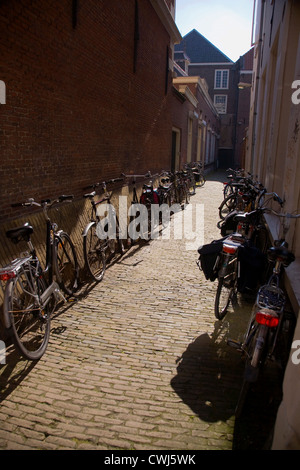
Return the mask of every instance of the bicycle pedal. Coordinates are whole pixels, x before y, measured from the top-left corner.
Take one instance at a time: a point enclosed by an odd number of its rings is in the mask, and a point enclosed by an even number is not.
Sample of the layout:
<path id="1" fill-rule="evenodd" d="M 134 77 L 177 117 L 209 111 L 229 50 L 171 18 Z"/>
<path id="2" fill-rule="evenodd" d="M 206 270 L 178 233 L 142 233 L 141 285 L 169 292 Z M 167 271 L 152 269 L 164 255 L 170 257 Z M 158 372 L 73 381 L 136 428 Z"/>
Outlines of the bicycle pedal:
<path id="1" fill-rule="evenodd" d="M 236 349 L 241 352 L 242 350 L 242 343 L 232 339 L 228 339 L 227 341 L 227 345 Z"/>

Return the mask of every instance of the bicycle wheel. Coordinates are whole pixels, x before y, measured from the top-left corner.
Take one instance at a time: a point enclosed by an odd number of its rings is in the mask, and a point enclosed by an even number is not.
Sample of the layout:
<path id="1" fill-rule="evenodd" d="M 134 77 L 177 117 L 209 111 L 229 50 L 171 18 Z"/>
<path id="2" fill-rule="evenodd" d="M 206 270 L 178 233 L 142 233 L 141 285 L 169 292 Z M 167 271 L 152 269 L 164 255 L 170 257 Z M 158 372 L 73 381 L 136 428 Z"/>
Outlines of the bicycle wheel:
<path id="1" fill-rule="evenodd" d="M 236 205 L 236 196 L 235 194 L 231 194 L 226 198 L 224 199 L 219 207 L 219 218 L 223 220 L 231 211 L 235 209 Z"/>
<path id="2" fill-rule="evenodd" d="M 215 300 L 215 305 L 214 307 L 215 315 L 218 320 L 222 320 L 225 316 L 227 312 L 228 308 L 234 292 L 234 286 L 233 288 L 232 283 L 229 278 L 220 277 L 218 280 L 218 285 Z"/>
<path id="3" fill-rule="evenodd" d="M 201 187 L 204 186 L 204 185 L 206 181 L 206 179 L 204 175 L 202 174 L 200 174 L 199 179 L 199 183 L 198 181 L 197 186 Z"/>
<path id="4" fill-rule="evenodd" d="M 251 384 L 257 381 L 259 373 L 260 367 L 258 360 L 258 351 L 256 342 L 258 331 L 257 323 L 252 319 L 248 328 L 246 338 L 242 346 L 242 350 L 245 355 L 245 364 L 243 381 L 235 411 L 236 418 L 239 418 L 243 410 L 250 388 Z M 259 356 L 261 356 L 260 352 Z"/>
<path id="5" fill-rule="evenodd" d="M 56 273 L 58 277 L 58 282 L 65 293 L 69 295 L 73 295 L 76 291 L 78 287 L 78 265 L 77 258 L 74 246 L 68 234 L 64 232 L 60 232 L 59 234 L 55 234 L 56 244 L 55 269 Z"/>
<path id="6" fill-rule="evenodd" d="M 38 301 L 39 296 L 46 290 L 46 284 L 42 277 L 32 280 L 30 270 L 25 268 L 14 278 L 9 281 L 6 286 L 3 308 L 11 323 L 10 332 L 14 343 L 24 357 L 31 360 L 39 360 L 45 352 L 48 344 L 50 332 L 50 302 L 43 310 Z"/>
<path id="7" fill-rule="evenodd" d="M 92 276 L 95 281 L 100 281 L 103 279 L 106 267 L 105 246 L 105 242 L 99 239 L 96 233 L 96 225 L 93 225 L 92 224 L 83 238 L 83 252 L 86 265 L 90 275 Z"/>
<path id="8" fill-rule="evenodd" d="M 189 181 L 189 194 L 191 195 L 195 195 L 196 193 L 196 183 L 194 175 L 191 175 L 189 178 L 188 183 Z"/>
<path id="9" fill-rule="evenodd" d="M 186 204 L 189 204 L 190 200 L 190 198 L 191 194 L 187 185 L 184 187 L 185 199 Z"/>
<path id="10" fill-rule="evenodd" d="M 176 200 L 177 203 L 181 205 L 183 205 L 185 203 L 186 199 L 186 193 L 184 188 L 181 184 L 177 189 Z"/>
<path id="11" fill-rule="evenodd" d="M 232 185 L 229 181 L 227 184 L 225 184 L 223 192 L 224 198 L 224 199 L 228 197 L 228 196 L 234 192 Z"/>
<path id="12" fill-rule="evenodd" d="M 243 382 L 238 399 L 238 401 L 235 410 L 235 414 L 236 418 L 239 418 L 240 417 L 243 410 L 244 406 L 248 393 L 250 386 L 250 382 L 246 380 L 243 380 Z"/>

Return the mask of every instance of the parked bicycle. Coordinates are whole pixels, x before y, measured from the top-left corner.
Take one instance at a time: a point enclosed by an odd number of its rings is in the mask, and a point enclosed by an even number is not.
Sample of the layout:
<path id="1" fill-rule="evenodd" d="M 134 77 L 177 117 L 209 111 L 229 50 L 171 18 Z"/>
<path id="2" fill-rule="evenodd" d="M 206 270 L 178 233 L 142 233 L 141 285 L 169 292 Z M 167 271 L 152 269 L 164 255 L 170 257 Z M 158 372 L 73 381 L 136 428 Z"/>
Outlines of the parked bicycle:
<path id="1" fill-rule="evenodd" d="M 191 164 L 185 164 L 184 167 L 185 178 L 187 179 L 188 188 L 190 195 L 194 195 L 196 192 L 196 186 L 195 171 L 194 173 L 192 166 L 191 168 Z"/>
<path id="2" fill-rule="evenodd" d="M 267 190 L 258 182 L 253 181 L 249 176 L 241 181 L 231 183 L 232 192 L 227 196 L 223 200 L 218 209 L 219 211 L 219 216 L 221 220 L 224 220 L 227 215 L 234 210 L 243 211 L 250 211 L 261 205 L 260 198 L 263 197 L 263 193 Z"/>
<path id="3" fill-rule="evenodd" d="M 106 268 L 107 259 L 116 252 L 116 242 L 120 253 L 124 253 L 125 249 L 124 244 L 124 239 L 120 227 L 119 219 L 114 208 L 111 204 L 111 195 L 107 190 L 107 185 L 123 182 L 125 178 L 117 178 L 99 183 L 92 184 L 84 189 L 93 188 L 93 192 L 84 194 L 84 198 L 89 199 L 91 203 L 91 209 L 90 220 L 83 232 L 83 251 L 85 263 L 89 273 L 94 280 L 98 282 L 103 279 Z M 95 201 L 97 188 L 104 192 L 104 196 Z M 107 216 L 99 213 L 99 206 L 105 204 L 103 212 L 107 209 Z"/>
<path id="4" fill-rule="evenodd" d="M 160 197 L 157 189 L 154 187 L 152 179 L 159 175 L 152 175 L 150 171 L 145 174 L 138 174 L 130 175 L 122 174 L 122 176 L 130 180 L 133 187 L 133 197 L 129 211 L 129 224 L 128 235 L 132 245 L 135 243 L 138 238 L 145 240 L 150 240 L 151 232 L 154 229 L 152 217 L 152 205 L 154 204 L 159 205 L 160 201 Z M 136 184 L 138 178 L 145 180 L 150 180 L 148 183 L 143 182 L 142 192 L 139 199 L 137 193 Z"/>
<path id="5" fill-rule="evenodd" d="M 184 171 L 178 171 L 174 173 L 174 180 L 175 194 L 176 202 L 184 207 L 184 205 L 189 203 L 190 199 L 189 182 Z"/>
<path id="6" fill-rule="evenodd" d="M 51 315 L 60 301 L 66 302 L 65 296 L 74 294 L 78 286 L 78 267 L 77 258 L 74 246 L 68 234 L 58 228 L 57 224 L 52 222 L 48 215 L 48 210 L 55 205 L 72 200 L 73 196 L 61 196 L 53 201 L 46 200 L 38 203 L 31 199 L 24 203 L 16 204 L 12 206 L 36 206 L 42 208 L 46 219 L 46 265 L 44 270 L 31 240 L 31 236 L 34 230 L 32 226 L 27 223 L 22 226 L 8 230 L 5 235 L 15 244 L 24 241 L 28 244 L 29 251 L 0 269 L 0 279 L 2 288 L 4 292 L 3 315 L 5 328 L 16 346 L 24 357 L 31 360 L 39 360 L 45 352 L 49 341 Z M 2 282 L 7 282 L 4 289 Z"/>
<path id="7" fill-rule="evenodd" d="M 190 162 L 192 163 L 188 163 L 185 165 L 185 169 L 190 168 L 194 176 L 195 186 L 195 188 L 204 186 L 206 179 L 204 173 L 203 166 L 202 162 Z"/>
<path id="8" fill-rule="evenodd" d="M 228 310 L 230 303 L 235 299 L 237 292 L 242 292 L 248 289 L 256 288 L 257 280 L 262 278 L 264 267 L 264 257 L 266 236 L 260 237 L 261 232 L 265 232 L 264 224 L 262 220 L 262 216 L 265 209 L 264 207 L 258 207 L 257 209 L 248 213 L 242 212 L 236 212 L 232 213 L 235 224 L 235 229 L 232 234 L 227 235 L 222 239 L 199 248 L 198 253 L 200 254 L 199 265 L 206 274 L 206 278 L 212 280 L 217 279 L 218 283 L 215 299 L 214 311 L 217 319 L 222 320 L 225 316 Z M 274 200 L 282 206 L 283 203 L 276 193 L 267 193 L 270 197 L 265 200 L 266 207 L 270 201 Z"/>
<path id="9" fill-rule="evenodd" d="M 175 202 L 175 192 L 174 183 L 170 180 L 172 179 L 172 175 L 171 173 L 167 171 L 163 171 L 160 176 L 159 187 L 158 185 L 157 191 L 159 198 L 159 203 L 160 205 L 165 204 L 169 206 L 170 208 Z"/>
<path id="10" fill-rule="evenodd" d="M 284 353 L 283 349 L 276 351 L 278 345 L 282 334 L 284 322 L 289 322 L 288 314 L 285 312 L 286 298 L 285 293 L 281 288 L 281 284 L 283 269 L 291 264 L 295 259 L 294 254 L 288 250 L 288 245 L 284 238 L 289 227 L 285 227 L 282 240 L 275 241 L 268 251 L 268 258 L 273 267 L 272 273 L 267 283 L 260 288 L 258 292 L 255 304 L 253 307 L 247 329 L 242 342 L 238 342 L 231 339 L 228 340 L 228 345 L 235 347 L 242 353 L 242 357 L 245 361 L 245 367 L 242 387 L 240 393 L 236 409 L 236 417 L 241 414 L 250 385 L 258 381 L 259 374 L 262 368 L 268 360 L 273 360 L 277 352 L 281 357 Z M 285 218 L 285 220 L 289 220 L 293 218 L 299 218 L 300 214 L 285 214 L 276 212 L 271 210 L 274 215 Z"/>
<path id="11" fill-rule="evenodd" d="M 231 168 L 229 168 L 225 171 L 230 174 L 227 175 L 228 181 L 224 182 L 223 192 L 224 198 L 225 198 L 235 191 L 233 185 L 236 183 L 241 182 L 246 178 L 244 169 L 237 169 L 235 170 Z M 248 177 L 252 176 L 249 172 L 247 175 Z"/>

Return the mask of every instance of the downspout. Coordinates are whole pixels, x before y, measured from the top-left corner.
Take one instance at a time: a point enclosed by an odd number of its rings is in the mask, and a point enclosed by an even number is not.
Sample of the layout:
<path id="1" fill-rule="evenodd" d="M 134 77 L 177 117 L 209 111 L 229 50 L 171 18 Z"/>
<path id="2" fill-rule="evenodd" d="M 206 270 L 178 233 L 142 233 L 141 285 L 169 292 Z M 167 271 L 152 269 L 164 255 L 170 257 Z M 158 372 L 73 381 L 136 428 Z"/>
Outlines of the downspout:
<path id="1" fill-rule="evenodd" d="M 258 90 L 259 85 L 261 66 L 262 45 L 263 39 L 262 40 L 263 30 L 263 22 L 265 7 L 265 0 L 262 0 L 261 8 L 260 21 L 260 27 L 258 45 L 258 54 L 256 76 L 255 93 L 254 100 L 253 123 L 252 131 L 251 148 L 251 156 L 250 169 L 250 173 L 253 173 L 254 165 L 254 155 L 256 140 L 256 131 L 257 109 L 258 96 L 259 88 Z M 254 23 L 254 11 L 253 12 L 253 25 Z M 254 3 L 254 8 L 255 10 L 255 2 Z M 252 46 L 255 44 L 253 42 Z"/>

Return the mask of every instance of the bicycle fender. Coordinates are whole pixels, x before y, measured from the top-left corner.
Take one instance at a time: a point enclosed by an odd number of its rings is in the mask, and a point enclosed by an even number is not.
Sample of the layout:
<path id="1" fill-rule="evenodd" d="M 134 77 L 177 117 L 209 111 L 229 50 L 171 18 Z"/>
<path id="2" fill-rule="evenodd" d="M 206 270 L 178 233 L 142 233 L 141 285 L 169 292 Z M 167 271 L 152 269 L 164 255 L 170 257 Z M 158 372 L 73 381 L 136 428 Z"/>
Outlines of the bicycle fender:
<path id="1" fill-rule="evenodd" d="M 4 299 L 3 317 L 4 323 L 5 328 L 8 330 L 12 327 L 12 324 L 10 316 L 8 315 L 9 305 L 9 301 L 11 296 L 10 291 L 11 291 L 9 283 L 10 285 L 13 281 L 13 279 L 12 279 L 8 281 L 6 288 Z"/>
<path id="2" fill-rule="evenodd" d="M 82 236 L 85 237 L 87 235 L 88 231 L 92 226 L 96 225 L 96 222 L 94 221 L 91 222 L 87 224 L 89 225 L 87 225 L 82 233 Z"/>

